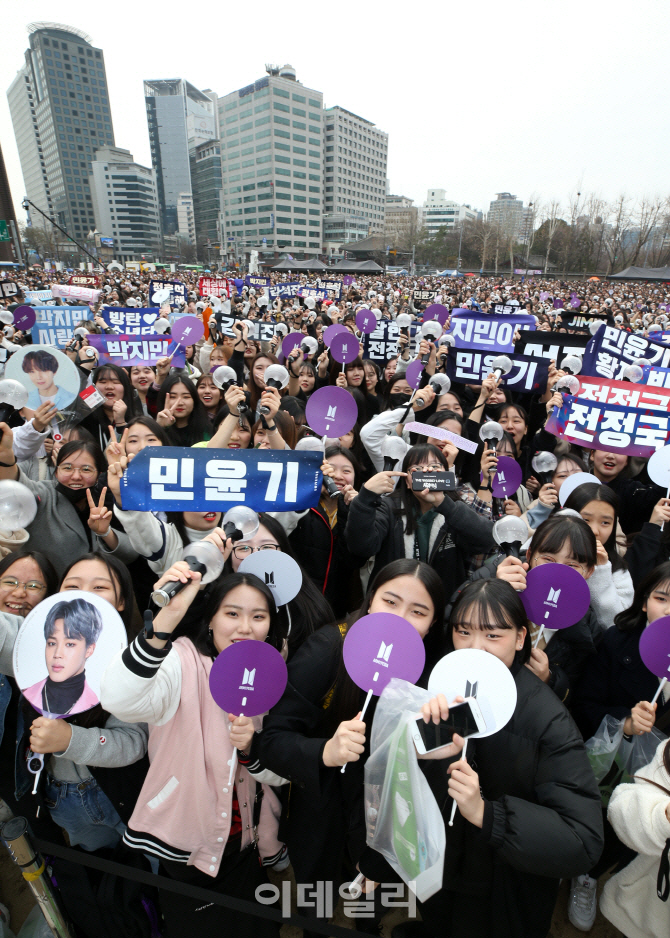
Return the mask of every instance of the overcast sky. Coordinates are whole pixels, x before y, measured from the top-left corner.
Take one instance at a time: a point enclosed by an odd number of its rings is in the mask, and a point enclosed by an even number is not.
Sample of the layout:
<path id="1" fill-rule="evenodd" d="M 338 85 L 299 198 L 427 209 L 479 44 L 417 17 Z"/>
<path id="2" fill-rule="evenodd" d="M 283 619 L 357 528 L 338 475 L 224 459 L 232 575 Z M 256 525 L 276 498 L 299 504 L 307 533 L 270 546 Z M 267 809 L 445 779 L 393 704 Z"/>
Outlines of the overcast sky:
<path id="1" fill-rule="evenodd" d="M 668 42 L 670 14 L 666 0 L 560 0 L 456 3 L 428 0 L 407 4 L 340 1 L 326 7 L 303 0 L 227 4 L 149 3 L 127 0 L 98 5 L 78 0 L 33 0 L 25 6 L 5 0 L 0 65 L 0 138 L 19 220 L 25 220 L 20 203 L 24 188 L 6 95 L 28 45 L 27 23 L 54 20 L 84 30 L 104 52 L 116 145 L 131 150 L 137 161 L 151 165 L 142 80 L 183 77 L 198 87 L 226 94 L 263 76 L 265 63 L 294 65 L 299 82 L 323 92 L 325 106 L 340 105 L 369 120 L 389 134 L 388 175 L 392 191 L 422 202 L 429 187 L 445 188 L 448 197 L 486 211 L 496 192 L 510 191 L 524 200 L 566 199 L 577 189 L 614 200 L 622 191 L 633 197 L 670 194 L 668 168 Z"/>

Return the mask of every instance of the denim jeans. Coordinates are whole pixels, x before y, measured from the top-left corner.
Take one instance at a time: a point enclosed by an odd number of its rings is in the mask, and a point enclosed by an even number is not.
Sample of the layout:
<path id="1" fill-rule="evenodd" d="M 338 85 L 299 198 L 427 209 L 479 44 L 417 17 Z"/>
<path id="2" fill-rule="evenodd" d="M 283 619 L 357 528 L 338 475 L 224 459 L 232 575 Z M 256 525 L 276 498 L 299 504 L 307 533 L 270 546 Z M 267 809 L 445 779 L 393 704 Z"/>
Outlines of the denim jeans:
<path id="1" fill-rule="evenodd" d="M 49 776 L 46 784 L 45 803 L 49 809 L 53 820 L 67 832 L 71 845 L 80 845 L 84 850 L 91 851 L 106 847 L 115 847 L 119 842 L 125 830 L 125 826 L 112 804 L 93 778 L 80 783 L 58 781 Z"/>

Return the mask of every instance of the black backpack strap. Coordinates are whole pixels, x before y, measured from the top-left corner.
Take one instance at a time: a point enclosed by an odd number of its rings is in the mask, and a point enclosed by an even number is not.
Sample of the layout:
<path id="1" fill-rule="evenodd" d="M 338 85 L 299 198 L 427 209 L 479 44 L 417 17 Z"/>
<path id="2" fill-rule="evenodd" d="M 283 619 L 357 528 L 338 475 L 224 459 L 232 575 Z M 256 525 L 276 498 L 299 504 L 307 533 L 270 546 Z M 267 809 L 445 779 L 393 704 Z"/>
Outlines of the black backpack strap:
<path id="1" fill-rule="evenodd" d="M 670 838 L 666 840 L 665 847 L 661 856 L 659 867 L 657 882 L 657 894 L 661 901 L 666 902 L 670 896 Z"/>

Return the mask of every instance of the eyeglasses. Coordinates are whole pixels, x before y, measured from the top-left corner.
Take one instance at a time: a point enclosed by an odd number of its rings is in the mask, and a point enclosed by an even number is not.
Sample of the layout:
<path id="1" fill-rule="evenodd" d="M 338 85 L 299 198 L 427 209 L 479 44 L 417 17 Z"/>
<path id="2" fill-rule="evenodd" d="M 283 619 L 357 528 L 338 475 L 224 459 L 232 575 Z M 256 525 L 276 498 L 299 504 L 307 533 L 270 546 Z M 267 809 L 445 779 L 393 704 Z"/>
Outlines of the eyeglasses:
<path id="1" fill-rule="evenodd" d="M 21 585 L 28 593 L 36 593 L 44 591 L 46 589 L 46 585 L 41 583 L 38 581 L 30 581 L 24 582 L 12 577 L 5 577 L 0 580 L 0 586 L 1 588 L 14 591 Z"/>
<path id="2" fill-rule="evenodd" d="M 277 551 L 281 549 L 278 544 L 268 544 L 257 547 L 253 547 L 249 545 L 238 545 L 233 547 L 232 552 L 237 559 L 243 559 L 252 555 L 253 552 L 270 550 Z"/>
<path id="3" fill-rule="evenodd" d="M 412 473 L 416 471 L 421 472 L 439 472 L 444 471 L 444 466 L 437 464 L 432 464 L 425 466 L 421 465 L 417 465 L 410 467 L 407 471 L 408 473 Z"/>
<path id="4" fill-rule="evenodd" d="M 81 466 L 74 466 L 69 463 L 63 463 L 57 467 L 59 470 L 69 474 L 73 473 L 78 468 L 82 475 L 92 475 L 97 474 L 98 470 L 95 467 L 87 465 Z"/>

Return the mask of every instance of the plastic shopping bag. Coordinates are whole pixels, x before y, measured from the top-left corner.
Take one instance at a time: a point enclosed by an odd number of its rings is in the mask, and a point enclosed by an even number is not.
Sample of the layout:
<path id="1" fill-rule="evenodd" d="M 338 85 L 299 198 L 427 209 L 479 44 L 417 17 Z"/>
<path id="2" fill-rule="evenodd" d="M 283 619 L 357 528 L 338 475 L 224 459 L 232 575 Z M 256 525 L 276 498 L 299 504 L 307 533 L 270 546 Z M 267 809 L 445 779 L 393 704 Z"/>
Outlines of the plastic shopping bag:
<path id="1" fill-rule="evenodd" d="M 621 783 L 630 783 L 637 772 L 652 761 L 659 744 L 668 738 L 654 727 L 651 732 L 634 736 L 629 742 L 623 738 L 624 719 L 618 720 L 610 715 L 605 715 L 595 735 L 585 743 L 588 757 L 597 782 L 600 788 L 602 804 L 607 807 L 614 788 Z"/>
<path id="2" fill-rule="evenodd" d="M 394 869 L 416 894 L 419 901 L 424 901 L 441 888 L 446 844 L 445 825 L 436 800 L 419 766 L 413 739 L 414 722 L 423 704 L 429 701 L 434 695 L 403 680 L 393 678 L 380 696 L 375 713 L 371 739 L 371 754 L 365 766 L 365 803 L 368 845 L 381 853 Z"/>

